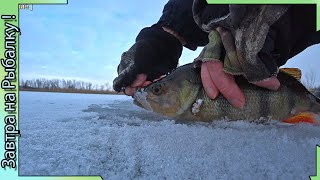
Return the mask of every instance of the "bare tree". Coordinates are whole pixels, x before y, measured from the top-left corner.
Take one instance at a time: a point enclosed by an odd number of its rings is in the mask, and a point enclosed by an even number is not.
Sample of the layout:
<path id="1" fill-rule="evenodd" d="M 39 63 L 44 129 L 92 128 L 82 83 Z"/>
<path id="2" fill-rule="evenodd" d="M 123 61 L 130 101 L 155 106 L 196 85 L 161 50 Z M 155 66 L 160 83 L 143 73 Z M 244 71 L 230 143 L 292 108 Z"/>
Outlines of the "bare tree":
<path id="1" fill-rule="evenodd" d="M 108 91 L 112 91 L 112 88 L 108 82 L 106 82 L 105 85 L 105 90 Z"/>
<path id="2" fill-rule="evenodd" d="M 26 86 L 26 80 L 25 82 L 22 78 L 22 80 L 20 80 L 20 86 L 25 88 Z"/>
<path id="3" fill-rule="evenodd" d="M 306 72 L 305 77 L 305 81 L 304 79 L 303 83 L 308 89 L 314 89 L 316 86 L 317 75 L 314 70 L 309 70 L 311 71 Z"/>
<path id="4" fill-rule="evenodd" d="M 100 85 L 100 91 L 104 91 L 104 85 Z"/>

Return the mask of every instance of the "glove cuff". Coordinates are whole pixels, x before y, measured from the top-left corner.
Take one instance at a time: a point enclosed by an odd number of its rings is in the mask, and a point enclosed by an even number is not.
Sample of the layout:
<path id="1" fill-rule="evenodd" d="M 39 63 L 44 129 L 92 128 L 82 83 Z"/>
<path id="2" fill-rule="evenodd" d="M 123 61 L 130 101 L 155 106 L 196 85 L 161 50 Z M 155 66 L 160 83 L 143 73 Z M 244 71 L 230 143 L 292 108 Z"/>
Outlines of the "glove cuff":
<path id="1" fill-rule="evenodd" d="M 162 45 L 168 49 L 170 51 L 167 53 L 170 53 L 175 56 L 178 56 L 178 59 L 181 55 L 183 46 L 182 45 L 179 39 L 177 38 L 173 35 L 163 30 L 162 26 L 158 25 L 159 24 L 154 24 L 153 26 L 142 29 L 139 33 L 136 38 L 136 42 L 142 41 L 155 40 L 160 44 L 158 45 Z"/>

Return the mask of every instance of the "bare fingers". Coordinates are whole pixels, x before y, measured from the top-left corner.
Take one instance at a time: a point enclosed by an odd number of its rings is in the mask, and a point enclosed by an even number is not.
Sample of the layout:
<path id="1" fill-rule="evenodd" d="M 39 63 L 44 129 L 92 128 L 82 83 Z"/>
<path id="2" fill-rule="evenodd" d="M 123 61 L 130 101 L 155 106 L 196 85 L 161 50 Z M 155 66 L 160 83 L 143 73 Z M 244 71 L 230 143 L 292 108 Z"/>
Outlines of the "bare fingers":
<path id="1" fill-rule="evenodd" d="M 129 96 L 133 96 L 134 93 L 138 87 L 144 87 L 152 83 L 152 81 L 147 81 L 146 78 L 147 80 L 147 75 L 145 74 L 138 74 L 135 80 L 131 85 L 131 86 L 125 88 L 125 92 L 124 93 Z M 153 80 L 155 81 L 160 79 L 166 76 L 164 75 L 161 76 L 157 79 Z"/>
<path id="2" fill-rule="evenodd" d="M 201 75 L 202 83 L 206 93 L 207 94 L 209 98 L 214 99 L 219 95 L 219 91 L 212 80 L 212 79 L 209 72 L 208 67 L 206 63 L 202 63 L 201 68 Z"/>
<path id="3" fill-rule="evenodd" d="M 261 81 L 254 83 L 252 83 L 260 87 L 266 88 L 272 90 L 276 90 L 280 87 L 280 83 L 278 79 L 275 77 L 271 77 L 271 78 Z"/>
<path id="4" fill-rule="evenodd" d="M 234 78 L 232 75 L 228 74 L 223 71 L 223 63 L 219 61 L 207 61 L 209 62 L 205 62 L 203 66 L 205 66 L 207 70 L 204 70 L 204 74 L 200 74 L 204 77 L 202 77 L 203 84 L 212 84 L 210 85 L 206 85 L 207 87 L 211 87 L 215 86 L 218 91 L 219 92 L 234 106 L 241 109 L 244 107 L 245 103 L 245 99 L 244 95 L 242 91 L 236 83 Z M 212 78 L 209 80 L 208 76 Z M 216 95 L 216 91 L 215 94 L 213 95 Z M 207 95 L 210 97 L 212 96 Z"/>
<path id="5" fill-rule="evenodd" d="M 125 89 L 124 93 L 129 96 L 133 96 L 134 93 L 137 87 L 141 87 L 146 81 L 147 77 L 146 74 L 138 74 L 135 80 L 131 85 L 131 86 L 125 88 Z"/>

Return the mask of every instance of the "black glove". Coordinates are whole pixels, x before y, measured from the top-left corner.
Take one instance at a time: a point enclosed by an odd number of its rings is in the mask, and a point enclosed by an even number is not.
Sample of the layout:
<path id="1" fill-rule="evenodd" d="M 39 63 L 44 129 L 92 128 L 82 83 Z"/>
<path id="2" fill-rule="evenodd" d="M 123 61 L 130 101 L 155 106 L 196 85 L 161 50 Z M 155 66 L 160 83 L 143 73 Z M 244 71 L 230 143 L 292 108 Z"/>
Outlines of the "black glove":
<path id="1" fill-rule="evenodd" d="M 182 45 L 180 41 L 175 37 L 169 33 L 165 31 L 161 27 L 157 25 L 152 26 L 147 28 L 142 29 L 138 35 L 136 39 L 136 43 L 126 52 L 122 54 L 120 63 L 118 66 L 118 77 L 114 78 L 113 85 L 114 90 L 120 92 L 124 88 L 132 84 L 136 78 L 137 74 L 143 73 L 147 75 L 147 80 L 152 81 L 160 76 L 169 72 L 176 68 L 177 64 L 182 52 Z"/>

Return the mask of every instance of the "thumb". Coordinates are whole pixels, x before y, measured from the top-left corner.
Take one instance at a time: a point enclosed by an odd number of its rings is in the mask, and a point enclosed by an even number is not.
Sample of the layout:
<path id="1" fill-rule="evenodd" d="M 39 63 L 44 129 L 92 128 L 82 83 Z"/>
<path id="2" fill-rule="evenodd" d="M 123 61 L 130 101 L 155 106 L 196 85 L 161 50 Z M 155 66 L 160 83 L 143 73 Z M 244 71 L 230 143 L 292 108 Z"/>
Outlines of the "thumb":
<path id="1" fill-rule="evenodd" d="M 135 80 L 138 73 L 137 69 L 134 65 L 130 65 L 125 69 L 114 79 L 113 83 L 113 87 L 115 91 L 120 92 L 126 87 L 132 84 Z"/>
<path id="2" fill-rule="evenodd" d="M 252 83 L 257 86 L 272 90 L 277 90 L 280 86 L 280 81 L 276 78 L 278 77 L 273 77 L 260 81 Z"/>

